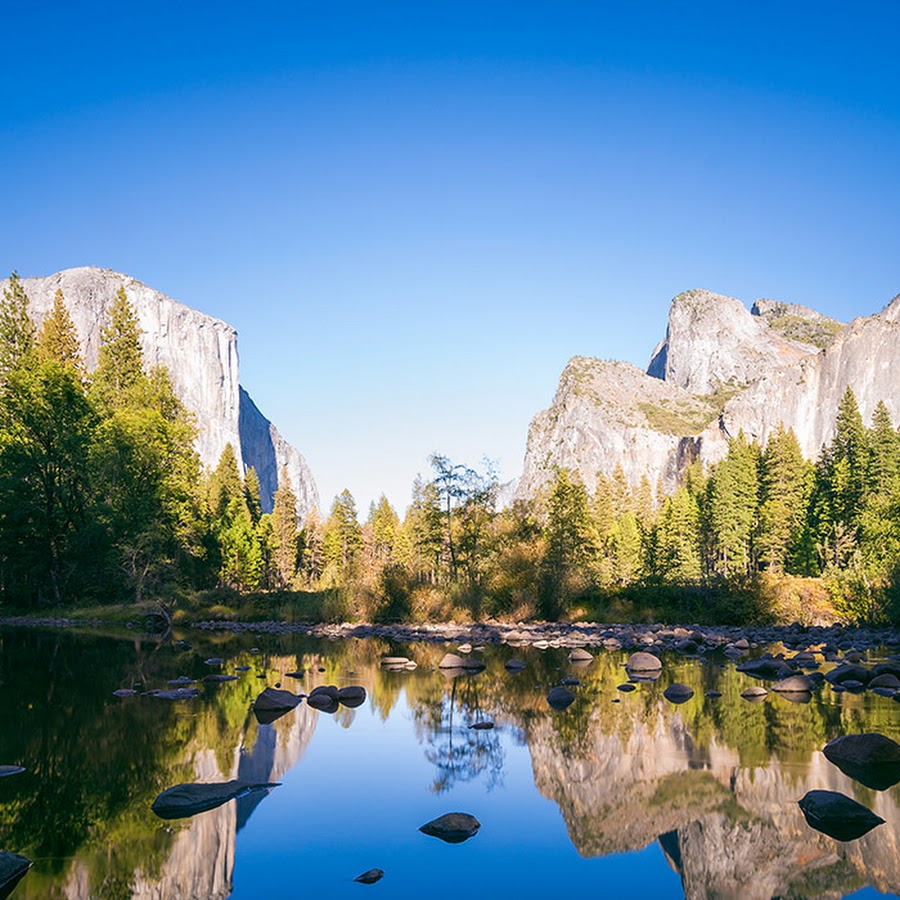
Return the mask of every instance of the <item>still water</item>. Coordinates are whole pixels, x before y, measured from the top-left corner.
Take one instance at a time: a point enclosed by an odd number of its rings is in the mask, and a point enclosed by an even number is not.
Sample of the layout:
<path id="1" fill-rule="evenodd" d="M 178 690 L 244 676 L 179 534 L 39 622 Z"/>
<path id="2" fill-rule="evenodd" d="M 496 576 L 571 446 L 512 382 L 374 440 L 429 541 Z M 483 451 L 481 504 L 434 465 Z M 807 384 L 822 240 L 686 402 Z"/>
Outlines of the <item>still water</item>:
<path id="1" fill-rule="evenodd" d="M 793 703 L 772 693 L 759 704 L 741 700 L 740 692 L 755 682 L 715 653 L 705 662 L 665 656 L 661 679 L 623 694 L 625 653 L 603 651 L 582 669 L 568 663 L 565 650 L 488 646 L 480 654 L 487 668 L 478 675 L 450 678 L 436 667 L 448 647 L 367 640 L 324 641 L 296 636 L 183 636 L 189 643 L 9 628 L 0 632 L 0 764 L 26 766 L 23 774 L 0 778 L 0 850 L 23 854 L 35 862 L 12 898 L 155 898 L 450 897 L 472 894 L 527 898 L 564 893 L 611 897 L 873 897 L 900 891 L 900 785 L 878 792 L 854 782 L 824 758 L 820 748 L 839 734 L 876 731 L 900 741 L 900 704 L 880 695 L 817 691 L 809 703 Z M 842 843 L 809 828 L 795 801 L 814 788 L 840 791 L 864 804 L 886 821 L 857 841 Z M 150 808 L 160 791 L 181 783 L 232 780 L 281 783 L 189 818 L 163 821 Z M 329 714 L 302 704 L 270 724 L 259 724 L 251 706 L 263 687 L 276 685 L 305 694 L 318 684 L 363 685 L 368 695 L 362 706 Z M 469 812 L 482 824 L 474 838 L 453 845 L 419 832 L 419 826 L 447 812 Z M 211 672 L 239 675 L 236 681 L 198 684 L 200 697 L 174 701 L 143 694 L 181 676 L 199 680 Z M 567 678 L 578 679 L 574 704 L 554 712 L 545 700 L 548 689 Z M 693 699 L 675 707 L 661 693 L 676 680 L 694 688 Z M 408 656 L 419 664 L 414 671 L 386 671 L 379 663 L 386 655 Z M 386 874 L 374 885 L 355 883 L 354 877 L 377 866 Z M 503 668 L 512 655 L 527 665 L 518 675 Z M 124 687 L 138 692 L 120 699 L 112 693 Z M 204 664 L 210 656 L 224 659 L 221 667 Z M 493 722 L 493 729 L 469 728 L 477 722 Z"/>

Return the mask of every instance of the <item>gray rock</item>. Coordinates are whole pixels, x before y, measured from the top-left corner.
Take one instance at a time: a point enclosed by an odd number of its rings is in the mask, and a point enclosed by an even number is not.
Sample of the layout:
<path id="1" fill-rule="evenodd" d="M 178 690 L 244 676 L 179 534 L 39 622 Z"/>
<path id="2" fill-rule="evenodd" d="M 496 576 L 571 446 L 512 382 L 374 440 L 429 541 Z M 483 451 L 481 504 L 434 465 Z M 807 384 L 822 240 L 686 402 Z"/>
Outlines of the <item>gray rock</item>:
<path id="1" fill-rule="evenodd" d="M 756 702 L 762 700 L 767 696 L 768 692 L 766 689 L 760 686 L 750 686 L 741 693 L 741 697 L 751 702 Z"/>
<path id="2" fill-rule="evenodd" d="M 569 653 L 568 658 L 569 662 L 584 663 L 592 662 L 594 658 L 592 654 L 582 648 L 575 648 Z"/>
<path id="3" fill-rule="evenodd" d="M 22 773 L 26 771 L 25 767 L 14 765 L 0 765 L 0 777 L 8 776 Z"/>
<path id="4" fill-rule="evenodd" d="M 269 791 L 280 783 L 254 783 L 234 780 L 222 783 L 187 783 L 174 786 L 162 792 L 153 803 L 151 808 L 154 813 L 161 818 L 169 820 L 189 817 L 218 807 L 232 799 L 239 798 L 258 791 Z"/>
<path id="5" fill-rule="evenodd" d="M 367 884 L 373 884 L 380 880 L 384 877 L 384 871 L 379 868 L 373 868 L 361 874 L 352 880 L 356 882 Z"/>
<path id="6" fill-rule="evenodd" d="M 652 654 L 643 651 L 639 651 L 631 654 L 626 664 L 626 669 L 630 672 L 651 672 L 661 670 L 662 664 L 659 658 Z"/>
<path id="7" fill-rule="evenodd" d="M 510 658 L 505 664 L 506 669 L 511 672 L 520 672 L 526 667 L 524 662 L 516 658 Z"/>
<path id="8" fill-rule="evenodd" d="M 185 687 L 168 690 L 151 691 L 151 696 L 172 701 L 177 701 L 193 699 L 200 696 L 200 691 L 196 688 Z"/>
<path id="9" fill-rule="evenodd" d="M 817 688 L 816 683 L 806 675 L 800 674 L 794 674 L 772 685 L 771 690 L 775 692 L 784 693 L 809 693 Z"/>
<path id="10" fill-rule="evenodd" d="M 445 814 L 427 823 L 418 829 L 427 835 L 436 837 L 448 843 L 460 843 L 474 836 L 480 828 L 480 823 L 474 816 L 464 813 L 455 812 Z"/>
<path id="11" fill-rule="evenodd" d="M 121 698 L 133 696 L 138 692 L 134 689 L 118 689 L 113 692 L 113 696 Z"/>

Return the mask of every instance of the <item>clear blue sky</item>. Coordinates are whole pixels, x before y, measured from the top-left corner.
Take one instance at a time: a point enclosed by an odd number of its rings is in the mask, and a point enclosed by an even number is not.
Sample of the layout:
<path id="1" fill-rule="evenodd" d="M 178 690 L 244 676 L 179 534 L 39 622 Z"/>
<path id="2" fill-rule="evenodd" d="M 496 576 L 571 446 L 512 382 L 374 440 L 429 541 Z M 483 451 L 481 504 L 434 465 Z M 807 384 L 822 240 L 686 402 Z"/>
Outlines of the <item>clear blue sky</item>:
<path id="1" fill-rule="evenodd" d="M 562 366 L 575 353 L 645 363 L 664 330 L 668 301 L 681 290 L 700 286 L 751 302 L 760 296 L 805 303 L 842 319 L 877 311 L 900 290 L 900 76 L 896 61 L 900 3 L 877 3 L 478 2 L 320 2 L 279 4 L 107 3 L 5 4 L 0 84 L 0 271 L 32 276 L 86 263 L 118 269 L 237 327 L 243 382 L 261 408 L 308 458 L 326 505 L 346 485 L 362 511 L 383 489 L 402 513 L 413 477 L 435 449 L 469 465 L 493 456 L 507 478 L 519 473 L 529 418 L 551 401 Z"/>

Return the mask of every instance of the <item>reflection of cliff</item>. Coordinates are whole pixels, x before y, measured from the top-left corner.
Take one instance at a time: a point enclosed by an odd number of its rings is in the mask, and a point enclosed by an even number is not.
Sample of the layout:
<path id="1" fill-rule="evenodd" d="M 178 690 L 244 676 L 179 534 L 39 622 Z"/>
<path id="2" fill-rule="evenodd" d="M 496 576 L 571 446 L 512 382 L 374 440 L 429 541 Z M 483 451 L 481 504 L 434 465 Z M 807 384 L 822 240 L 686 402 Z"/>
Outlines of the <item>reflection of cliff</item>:
<path id="1" fill-rule="evenodd" d="M 561 749 L 559 738 L 548 719 L 533 723 L 527 732 L 537 787 L 559 805 L 574 844 L 582 855 L 589 856 L 640 849 L 658 838 L 673 867 L 681 874 L 687 898 L 839 897 L 866 883 L 886 892 L 900 890 L 900 849 L 897 838 L 900 820 L 900 786 L 879 795 L 857 786 L 817 752 L 806 764 L 787 764 L 773 757 L 764 767 L 742 768 L 737 752 L 713 739 L 703 751 L 696 747 L 679 713 L 665 708 L 650 728 L 646 718 L 634 718 L 628 737 L 604 733 L 597 710 L 589 721 L 587 738 L 577 759 Z M 814 787 L 835 790 L 857 798 L 886 820 L 886 824 L 855 842 L 841 844 L 808 828 L 795 801 Z"/>
<path id="2" fill-rule="evenodd" d="M 115 895 L 140 900 L 224 900 L 231 894 L 237 832 L 245 825 L 256 806 L 268 795 L 264 792 L 259 792 L 190 818 L 169 823 L 155 822 L 157 829 L 174 829 L 169 852 L 155 871 L 136 870 L 130 887 Z M 185 760 L 194 781 L 213 782 L 240 779 L 256 782 L 277 782 L 301 758 L 315 730 L 318 713 L 302 703 L 297 709 L 270 725 L 258 725 L 251 715 L 244 723 L 231 764 L 223 768 L 213 747 L 192 745 Z M 86 861 L 77 858 L 69 872 L 62 893 L 66 900 L 89 900 L 98 895 L 98 886 Z M 272 668 L 295 669 L 295 659 L 269 660 Z"/>

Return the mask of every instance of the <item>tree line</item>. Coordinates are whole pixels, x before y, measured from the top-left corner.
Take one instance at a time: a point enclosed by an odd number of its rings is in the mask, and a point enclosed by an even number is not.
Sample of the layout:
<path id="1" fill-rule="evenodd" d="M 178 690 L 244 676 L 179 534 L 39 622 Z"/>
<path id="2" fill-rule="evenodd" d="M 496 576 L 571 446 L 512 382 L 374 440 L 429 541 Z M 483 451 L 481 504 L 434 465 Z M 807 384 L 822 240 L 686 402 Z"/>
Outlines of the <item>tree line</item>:
<path id="1" fill-rule="evenodd" d="M 120 286 L 102 326 L 96 368 L 88 374 L 75 327 L 60 290 L 38 331 L 30 317 L 28 296 L 15 272 L 0 302 L 0 599 L 7 605 L 24 608 L 81 602 L 162 599 L 219 585 L 247 588 L 283 585 L 284 557 L 296 552 L 296 504 L 285 477 L 271 514 L 261 514 L 258 478 L 252 469 L 242 474 L 230 444 L 213 472 L 204 471 L 194 447 L 197 432 L 194 418 L 176 395 L 166 367 L 148 367 L 143 360 L 137 314 Z"/>
<path id="2" fill-rule="evenodd" d="M 330 616 L 375 619 L 445 620 L 460 617 L 552 618 L 584 614 L 623 618 L 664 613 L 738 619 L 787 614 L 773 608 L 788 595 L 799 618 L 818 603 L 823 613 L 870 621 L 895 617 L 900 571 L 900 436 L 884 403 L 879 403 L 867 427 L 849 387 L 836 411 L 835 436 L 814 462 L 804 458 L 794 432 L 779 426 L 764 447 L 740 434 L 729 440 L 726 457 L 708 470 L 694 462 L 671 494 L 644 478 L 634 487 L 619 468 L 599 475 L 593 492 L 564 468 L 537 497 L 500 508 L 498 479 L 489 460 L 476 469 L 432 453 L 428 478 L 418 477 L 402 519 L 383 495 L 361 522 L 352 493 L 344 489 L 324 517 L 315 509 L 300 523 L 287 473 L 282 471 L 271 514 L 261 511 L 259 480 L 253 468 L 241 471 L 233 446 L 227 445 L 215 469 L 204 470 L 194 449 L 196 422 L 175 394 L 167 369 L 144 364 L 137 316 L 121 287 L 102 327 L 96 368 L 89 374 L 61 291 L 38 330 L 33 326 L 23 285 L 14 273 L 0 303 L 0 599 L 11 607 L 36 607 L 88 601 L 164 600 L 219 588 L 240 592 L 323 592 L 335 599 Z"/>

